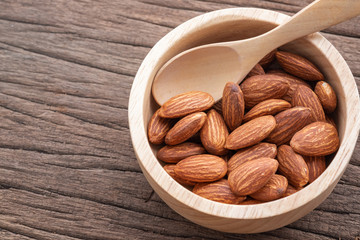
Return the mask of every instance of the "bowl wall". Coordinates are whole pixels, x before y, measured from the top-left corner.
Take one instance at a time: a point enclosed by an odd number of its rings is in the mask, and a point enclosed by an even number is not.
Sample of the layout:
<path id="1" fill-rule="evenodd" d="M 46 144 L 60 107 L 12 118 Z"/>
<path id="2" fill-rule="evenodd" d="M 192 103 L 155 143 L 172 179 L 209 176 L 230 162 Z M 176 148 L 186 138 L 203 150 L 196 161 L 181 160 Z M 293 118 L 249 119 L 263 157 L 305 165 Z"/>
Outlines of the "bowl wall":
<path id="1" fill-rule="evenodd" d="M 148 54 L 140 67 L 133 84 L 129 104 L 129 125 L 134 148 L 140 166 L 149 183 L 161 198 L 173 209 L 186 218 L 205 227 L 227 232 L 242 233 L 264 232 L 284 226 L 304 216 L 321 203 L 331 192 L 343 173 L 350 159 L 355 146 L 359 130 L 359 97 L 354 79 L 345 61 L 333 46 L 319 34 L 313 34 L 285 45 L 280 48 L 297 53 L 309 59 L 317 65 L 324 74 L 327 80 L 334 88 L 338 97 L 338 107 L 334 117 L 338 127 L 341 145 L 327 169 L 318 179 L 304 189 L 288 197 L 264 204 L 247 206 L 224 204 L 208 200 L 196 195 L 176 182 L 162 169 L 162 165 L 155 157 L 159 147 L 149 144 L 146 131 L 148 122 L 152 115 L 158 107 L 151 95 L 151 87 L 153 79 L 157 71 L 167 60 L 186 49 L 213 42 L 237 40 L 256 36 L 275 27 L 290 17 L 271 11 L 259 9 L 239 8 L 215 11 L 199 16 L 184 23 L 176 28 L 159 41 Z"/>

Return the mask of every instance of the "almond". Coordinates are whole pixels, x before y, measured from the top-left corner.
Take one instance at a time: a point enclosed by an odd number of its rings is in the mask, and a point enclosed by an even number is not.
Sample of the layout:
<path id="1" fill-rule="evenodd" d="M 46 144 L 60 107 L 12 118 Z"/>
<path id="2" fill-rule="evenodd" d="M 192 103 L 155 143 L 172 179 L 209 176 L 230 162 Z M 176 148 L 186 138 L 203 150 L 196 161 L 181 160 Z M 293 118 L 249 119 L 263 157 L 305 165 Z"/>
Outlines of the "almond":
<path id="1" fill-rule="evenodd" d="M 244 115 L 245 107 L 243 92 L 237 84 L 231 82 L 227 82 L 225 86 L 223 91 L 222 104 L 222 110 L 224 119 L 226 123 L 230 130 L 233 130 L 240 126 Z"/>
<path id="2" fill-rule="evenodd" d="M 216 181 L 222 178 L 226 175 L 227 169 L 227 163 L 220 157 L 208 154 L 202 154 L 200 155 L 191 156 L 180 161 L 176 165 L 174 170 L 176 174 L 181 178 L 188 181 L 197 182 L 211 182 Z"/>
<path id="3" fill-rule="evenodd" d="M 303 156 L 303 157 L 307 164 L 309 171 L 309 183 L 311 183 L 315 180 L 325 171 L 326 167 L 326 161 L 324 156 Z"/>
<path id="4" fill-rule="evenodd" d="M 197 91 L 191 91 L 189 92 L 183 93 L 175 96 L 171 98 L 162 105 L 159 112 L 159 115 L 164 118 L 180 118 L 192 113 L 204 111 L 210 108 L 214 105 L 215 101 L 211 95 L 205 92 Z"/>
<path id="5" fill-rule="evenodd" d="M 177 175 L 176 175 L 174 170 L 176 166 L 175 164 L 168 164 L 163 167 L 166 172 L 176 181 L 180 184 L 186 186 L 193 186 L 197 183 L 189 181 L 188 181 L 181 178 Z"/>
<path id="6" fill-rule="evenodd" d="M 282 51 L 277 51 L 275 55 L 276 55 L 276 58 L 281 66 L 285 71 L 302 79 L 312 81 L 320 81 L 324 80 L 324 76 L 314 64 L 305 58 L 299 55 L 293 53 Z"/>
<path id="7" fill-rule="evenodd" d="M 270 179 L 261 189 L 254 193 L 250 194 L 250 197 L 257 200 L 262 201 L 270 201 L 275 200 L 281 198 L 284 193 L 285 193 L 288 185 L 288 181 L 287 178 L 281 175 L 275 174 Z"/>
<path id="8" fill-rule="evenodd" d="M 225 148 L 225 144 L 227 136 L 229 135 L 227 127 L 222 116 L 213 109 L 211 109 L 207 114 L 207 118 L 200 132 L 201 141 L 206 150 L 210 153 L 216 155 L 224 155 L 228 153 L 228 149 Z"/>
<path id="9" fill-rule="evenodd" d="M 260 64 L 256 64 L 248 74 L 247 77 L 249 77 L 257 75 L 261 75 L 265 74 L 265 72 L 261 65 Z"/>
<path id="10" fill-rule="evenodd" d="M 335 109 L 337 105 L 337 98 L 335 92 L 329 83 L 323 81 L 319 81 L 316 85 L 314 90 L 316 95 L 317 95 L 321 103 L 323 108 L 326 113 L 332 113 Z"/>
<path id="11" fill-rule="evenodd" d="M 288 185 L 288 186 L 285 192 L 282 197 L 286 197 L 291 195 L 301 190 L 302 188 L 303 187 L 296 188 L 293 186 L 289 184 Z"/>
<path id="12" fill-rule="evenodd" d="M 300 84 L 294 93 L 294 94 L 292 98 L 292 106 L 298 106 L 309 107 L 312 111 L 312 116 L 314 121 L 325 121 L 325 114 L 322 106 L 319 99 L 315 93 L 309 88 L 301 85 Z"/>
<path id="13" fill-rule="evenodd" d="M 309 179 L 309 171 L 307 165 L 305 161 L 301 155 L 295 153 L 291 147 L 287 145 L 282 145 L 278 147 L 278 151 L 277 158 L 279 162 L 279 172 L 285 176 L 288 179 L 289 183 L 296 187 L 301 187 L 307 184 Z"/>
<path id="14" fill-rule="evenodd" d="M 311 123 L 311 112 L 310 108 L 302 107 L 295 107 L 288 109 L 275 115 L 276 124 L 275 128 L 269 135 L 266 139 L 266 141 L 280 145 L 289 142 L 294 134 L 308 124 Z"/>
<path id="15" fill-rule="evenodd" d="M 297 152 L 303 155 L 310 156 L 323 156 L 331 154 L 337 151 L 339 147 L 340 143 L 337 130 L 334 126 L 328 123 L 324 122 L 315 122 L 306 126 L 295 134 L 292 138 L 290 142 L 291 147 Z"/>
<path id="16" fill-rule="evenodd" d="M 245 114 L 243 121 L 246 122 L 255 118 L 266 115 L 273 115 L 275 114 L 291 107 L 290 103 L 284 100 L 280 99 L 268 99 L 255 105 L 250 111 Z"/>
<path id="17" fill-rule="evenodd" d="M 228 174 L 242 164 L 248 161 L 255 160 L 259 158 L 264 157 L 275 158 L 275 157 L 277 153 L 277 148 L 275 144 L 265 143 L 259 143 L 255 145 L 241 150 L 240 150 L 233 155 L 229 160 L 227 163 L 228 165 Z"/>
<path id="18" fill-rule="evenodd" d="M 269 73 L 280 76 L 282 77 L 284 81 L 288 82 L 289 86 L 289 91 L 288 89 L 287 93 L 281 98 L 289 102 L 291 102 L 292 97 L 295 91 L 299 85 L 301 85 L 311 88 L 310 85 L 303 80 L 294 76 L 291 75 L 281 70 L 274 70 L 270 72 Z"/>
<path id="19" fill-rule="evenodd" d="M 277 49 L 275 49 L 273 50 L 263 57 L 259 62 L 259 63 L 263 68 L 267 68 L 275 59 L 275 55 L 277 51 Z"/>
<path id="20" fill-rule="evenodd" d="M 148 137 L 150 142 L 154 144 L 162 144 L 168 131 L 169 131 L 173 124 L 174 120 L 170 119 L 166 119 L 159 116 L 159 108 L 153 115 L 150 120 L 148 126 Z"/>
<path id="21" fill-rule="evenodd" d="M 230 187 L 233 193 L 238 196 L 242 196 L 249 195 L 257 191 L 263 187 L 270 179 L 275 173 L 278 167 L 279 163 L 275 159 L 267 158 L 259 158 L 259 159 L 246 162 L 241 165 L 229 174 L 228 179 Z"/>
<path id="22" fill-rule="evenodd" d="M 168 132 L 165 138 L 165 143 L 169 145 L 176 145 L 186 141 L 202 128 L 206 120 L 207 115 L 203 112 L 197 112 L 186 116 L 179 120 Z"/>
<path id="23" fill-rule="evenodd" d="M 185 158 L 190 156 L 202 154 L 206 153 L 206 151 L 200 144 L 189 142 L 185 142 L 180 144 L 172 146 L 167 145 L 158 150 L 157 157 L 158 159 L 167 163 L 176 163 Z"/>
<path id="24" fill-rule="evenodd" d="M 248 78 L 242 82 L 240 86 L 242 91 L 244 95 L 245 105 L 246 108 L 250 108 L 263 101 L 269 99 L 280 98 L 284 96 L 287 92 L 289 88 L 289 84 L 283 80 L 283 78 L 279 76 L 270 74 L 266 74 L 264 75 L 258 75 Z"/>
<path id="25" fill-rule="evenodd" d="M 229 180 L 223 179 L 220 180 L 215 182 L 207 183 L 199 183 L 195 185 L 192 192 L 200 196 L 208 199 L 211 200 L 223 203 L 234 204 L 238 204 L 242 202 L 246 199 L 246 196 L 238 196 L 234 195 L 230 188 L 228 181 Z"/>
<path id="26" fill-rule="evenodd" d="M 251 146 L 256 144 L 260 142 L 268 136 L 272 132 L 276 125 L 276 121 L 274 117 L 270 115 L 258 117 L 242 125 L 236 129 L 227 137 L 226 141 L 225 148 L 229 149 L 234 150 Z"/>

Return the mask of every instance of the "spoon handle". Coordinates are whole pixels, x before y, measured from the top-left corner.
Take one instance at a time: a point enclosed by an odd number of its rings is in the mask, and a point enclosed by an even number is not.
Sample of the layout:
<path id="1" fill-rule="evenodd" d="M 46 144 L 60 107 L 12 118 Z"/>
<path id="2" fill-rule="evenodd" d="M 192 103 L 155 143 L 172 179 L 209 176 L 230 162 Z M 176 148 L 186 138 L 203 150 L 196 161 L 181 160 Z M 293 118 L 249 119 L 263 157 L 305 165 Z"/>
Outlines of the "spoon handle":
<path id="1" fill-rule="evenodd" d="M 310 4 L 293 16 L 286 22 L 266 33 L 252 39 L 258 39 L 257 45 L 268 50 L 268 52 L 286 43 L 307 35 L 327 28 L 355 17 L 360 14 L 360 0 L 317 0 Z"/>

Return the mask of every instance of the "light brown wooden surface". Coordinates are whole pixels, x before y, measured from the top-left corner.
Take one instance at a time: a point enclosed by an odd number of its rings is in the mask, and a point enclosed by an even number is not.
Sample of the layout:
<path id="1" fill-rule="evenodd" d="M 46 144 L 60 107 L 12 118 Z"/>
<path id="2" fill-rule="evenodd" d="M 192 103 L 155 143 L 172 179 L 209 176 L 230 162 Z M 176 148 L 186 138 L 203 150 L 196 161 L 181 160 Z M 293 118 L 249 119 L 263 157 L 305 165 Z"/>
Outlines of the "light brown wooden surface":
<path id="1" fill-rule="evenodd" d="M 132 149 L 127 120 L 128 99 L 133 79 L 141 62 L 154 44 L 169 31 L 184 21 L 205 12 L 230 7 L 260 7 L 279 11 L 291 15 L 312 1 L 294 1 L 290 0 L 268 1 L 223 0 L 219 1 L 170 1 L 165 0 L 133 1 L 11 1 L 0 1 L 0 210 L 0 239 L 228 239 L 355 239 L 360 236 L 360 143 L 356 146 L 352 159 L 342 179 L 327 200 L 305 217 L 283 228 L 263 234 L 249 235 L 226 234 L 201 227 L 190 222 L 172 211 L 152 190 L 141 172 Z M 359 86 L 360 82 L 360 30 L 360 17 L 325 30 L 324 36 L 333 43 L 348 63 Z"/>

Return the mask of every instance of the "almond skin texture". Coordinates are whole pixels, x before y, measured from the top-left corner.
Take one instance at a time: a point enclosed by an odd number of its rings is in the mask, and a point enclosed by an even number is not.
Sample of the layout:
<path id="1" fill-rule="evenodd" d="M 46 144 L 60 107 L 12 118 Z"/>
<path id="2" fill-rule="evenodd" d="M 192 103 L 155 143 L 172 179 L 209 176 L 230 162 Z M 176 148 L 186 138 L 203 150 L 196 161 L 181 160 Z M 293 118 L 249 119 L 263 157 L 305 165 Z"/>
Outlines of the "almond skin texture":
<path id="1" fill-rule="evenodd" d="M 167 145 L 158 150 L 157 157 L 158 159 L 167 163 L 176 163 L 185 158 L 190 156 L 202 154 L 206 153 L 206 151 L 200 144 L 189 142 L 185 142 L 180 144 L 172 146 Z"/>
<path id="2" fill-rule="evenodd" d="M 308 124 L 312 122 L 311 112 L 310 108 L 302 107 L 296 107 L 286 110 L 275 115 L 276 123 L 277 123 L 275 128 L 266 139 L 266 141 L 280 145 L 289 142 L 294 134 Z"/>
<path id="3" fill-rule="evenodd" d="M 337 98 L 335 92 L 329 83 L 323 81 L 319 81 L 316 85 L 314 90 L 320 101 L 322 105 L 325 112 L 329 114 L 330 113 L 331 113 L 336 109 L 337 103 Z"/>
<path id="4" fill-rule="evenodd" d="M 163 167 L 166 172 L 176 181 L 180 184 L 186 186 L 193 186 L 197 183 L 189 181 L 183 179 L 176 175 L 174 170 L 176 166 L 175 164 L 168 164 Z"/>
<path id="5" fill-rule="evenodd" d="M 287 145 L 282 145 L 278 147 L 278 151 L 277 158 L 279 162 L 279 172 L 281 173 L 288 179 L 289 183 L 296 187 L 301 187 L 307 184 L 309 180 L 309 171 L 307 165 L 305 161 L 301 155 L 295 153 L 291 147 Z"/>
<path id="6" fill-rule="evenodd" d="M 233 193 L 238 196 L 243 196 L 252 194 L 261 189 L 271 178 L 275 173 L 278 167 L 279 163 L 275 159 L 267 158 L 259 158 L 259 159 L 251 161 L 246 162 L 237 168 L 229 174 L 228 179 L 230 187 Z"/>
<path id="7" fill-rule="evenodd" d="M 225 144 L 227 136 L 229 135 L 227 127 L 221 115 L 212 108 L 207 114 L 207 118 L 200 132 L 201 141 L 206 150 L 211 154 L 218 155 L 224 155 L 228 153 L 228 149 L 225 148 Z"/>
<path id="8" fill-rule="evenodd" d="M 275 144 L 265 143 L 259 143 L 255 145 L 254 146 L 239 150 L 231 157 L 227 163 L 228 165 L 228 174 L 242 164 L 248 161 L 255 160 L 262 157 L 275 158 L 275 157 L 277 153 L 277 148 Z"/>
<path id="9" fill-rule="evenodd" d="M 326 167 L 326 161 L 324 156 L 303 156 L 304 159 L 307 164 L 309 171 L 309 183 L 311 183 L 315 180 L 325 171 Z"/>
<path id="10" fill-rule="evenodd" d="M 198 91 L 191 91 L 189 92 L 183 93 L 175 96 L 171 98 L 162 105 L 159 112 L 159 116 L 166 118 L 180 118 L 192 113 L 204 111 L 212 107 L 215 102 L 213 98 L 210 94 L 204 92 Z"/>
<path id="11" fill-rule="evenodd" d="M 269 99 L 274 99 L 283 97 L 287 92 L 289 88 L 289 84 L 285 81 L 284 81 L 282 77 L 276 75 L 268 74 L 263 75 L 258 75 L 248 78 L 242 82 L 240 86 L 242 91 L 243 91 L 245 103 L 245 108 L 250 108 L 263 101 Z"/>
<path id="12" fill-rule="evenodd" d="M 265 74 L 265 72 L 261 65 L 260 64 L 256 64 L 248 74 L 247 77 L 249 77 L 257 75 L 261 75 Z"/>
<path id="13" fill-rule="evenodd" d="M 231 190 L 228 181 L 229 180 L 223 179 L 220 180 L 215 182 L 209 183 L 199 183 L 195 185 L 192 192 L 200 196 L 208 199 L 211 200 L 223 203 L 232 204 L 238 204 L 242 202 L 246 199 L 246 196 L 237 196 L 233 194 Z"/>
<path id="14" fill-rule="evenodd" d="M 336 152 L 339 147 L 340 143 L 337 130 L 333 125 L 325 122 L 315 122 L 306 126 L 295 134 L 291 139 L 290 144 L 293 149 L 300 154 L 307 156 L 325 156 Z"/>
<path id="15" fill-rule="evenodd" d="M 278 199 L 282 197 L 286 191 L 287 190 L 288 182 L 287 178 L 281 175 L 276 174 L 272 176 L 272 178 L 265 184 L 266 185 L 256 192 L 250 195 L 251 198 L 261 201 L 270 201 Z"/>
<path id="16" fill-rule="evenodd" d="M 277 51 L 277 49 L 275 49 L 273 50 L 266 55 L 260 60 L 258 64 L 260 64 L 263 68 L 267 68 L 275 59 L 275 55 Z"/>
<path id="17" fill-rule="evenodd" d="M 216 181 L 222 178 L 226 175 L 227 169 L 227 164 L 224 159 L 220 158 L 220 157 L 208 154 L 202 154 L 200 155 L 191 156 L 180 161 L 176 165 L 174 170 L 176 174 L 181 178 L 188 181 L 195 182 L 211 182 Z"/>
<path id="18" fill-rule="evenodd" d="M 246 122 L 255 118 L 262 116 L 269 115 L 273 115 L 284 110 L 291 108 L 291 104 L 288 102 L 284 100 L 280 99 L 268 99 L 255 105 L 250 111 L 245 114 L 243 121 Z"/>
<path id="19" fill-rule="evenodd" d="M 240 126 L 243 118 L 245 109 L 245 105 L 243 93 L 239 86 L 239 85 L 236 84 L 232 82 L 228 82 L 225 86 L 223 91 L 222 104 L 222 111 L 224 119 L 226 123 L 230 130 L 233 130 Z"/>
<path id="20" fill-rule="evenodd" d="M 304 86 L 298 86 L 292 98 L 292 106 L 298 106 L 309 107 L 312 111 L 312 116 L 314 121 L 325 121 L 325 114 L 322 106 L 319 99 L 315 93 L 309 88 Z"/>
<path id="21" fill-rule="evenodd" d="M 270 115 L 258 117 L 242 125 L 236 129 L 227 137 L 226 141 L 225 148 L 235 150 L 251 146 L 256 144 L 260 142 L 268 136 L 274 129 L 276 125 L 276 121 L 274 117 Z"/>
<path id="22" fill-rule="evenodd" d="M 283 80 L 289 83 L 289 88 L 288 92 L 281 98 L 289 102 L 291 102 L 292 97 L 295 91 L 299 85 L 301 85 L 311 88 L 310 85 L 303 80 L 294 76 L 291 75 L 281 70 L 274 70 L 270 72 L 269 73 L 283 77 Z"/>
<path id="23" fill-rule="evenodd" d="M 193 113 L 184 117 L 177 122 L 168 132 L 165 138 L 165 143 L 169 145 L 176 145 L 186 141 L 202 128 L 205 122 L 207 117 L 206 113 L 202 112 L 196 112 L 198 113 Z"/>
<path id="24" fill-rule="evenodd" d="M 169 131 L 172 126 L 174 121 L 170 119 L 166 119 L 159 116 L 159 108 L 153 115 L 150 120 L 148 126 L 148 137 L 150 142 L 154 144 L 162 144 L 168 131 Z"/>
<path id="25" fill-rule="evenodd" d="M 310 81 L 320 81 L 324 80 L 324 76 L 314 64 L 305 58 L 296 54 L 288 52 L 282 51 L 277 51 L 276 54 L 276 58 L 283 69 L 287 72 L 302 79 Z"/>

